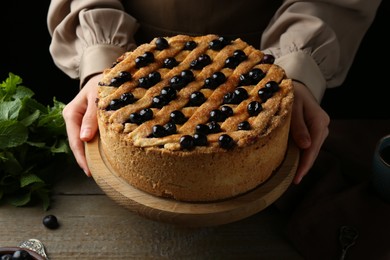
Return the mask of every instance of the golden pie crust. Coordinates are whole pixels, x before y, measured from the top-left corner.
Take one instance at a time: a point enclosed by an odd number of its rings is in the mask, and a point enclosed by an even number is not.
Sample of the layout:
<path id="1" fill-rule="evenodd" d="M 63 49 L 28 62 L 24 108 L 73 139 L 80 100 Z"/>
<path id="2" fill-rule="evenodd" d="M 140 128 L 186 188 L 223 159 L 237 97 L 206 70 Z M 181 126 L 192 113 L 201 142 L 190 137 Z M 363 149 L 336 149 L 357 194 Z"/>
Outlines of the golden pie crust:
<path id="1" fill-rule="evenodd" d="M 264 63 L 265 54 L 240 39 L 229 41 L 217 35 L 192 36 L 178 35 L 173 37 L 156 38 L 148 44 L 140 45 L 137 49 L 123 54 L 112 67 L 106 70 L 98 89 L 98 122 L 102 149 L 110 165 L 118 176 L 133 186 L 153 195 L 171 198 L 181 201 L 203 202 L 227 199 L 247 192 L 257 187 L 268 179 L 278 168 L 284 159 L 288 144 L 290 120 L 294 96 L 291 79 L 287 78 L 283 69 L 275 64 Z M 193 139 L 198 125 L 210 126 L 210 112 L 214 110 L 222 110 L 222 106 L 228 106 L 233 113 L 218 121 L 219 129 L 205 133 L 208 142 L 199 145 L 193 145 Z M 152 100 L 156 97 L 161 97 L 163 87 L 174 86 L 171 79 L 190 69 L 194 77 L 183 86 L 175 87 L 174 95 L 162 106 Z M 173 121 L 170 117 L 172 111 L 182 111 L 187 121 L 174 124 L 175 130 L 161 135 L 153 130 L 155 125 L 164 126 Z M 131 114 L 136 115 L 143 109 L 150 109 L 153 113 L 153 117 L 141 122 L 129 120 Z M 204 83 L 217 72 L 222 72 L 226 79 L 211 87 Z M 255 69 L 260 69 L 263 74 L 261 78 L 244 84 L 243 78 Z M 158 72 L 160 79 L 147 87 L 140 85 L 141 80 L 147 78 L 152 72 Z M 247 94 L 242 98 L 231 102 L 228 96 L 238 88 L 245 89 Z M 265 91 L 270 83 L 277 83 L 278 89 L 266 98 L 259 95 L 259 90 Z M 119 102 L 125 93 L 132 93 L 133 101 L 117 106 L 112 105 L 115 101 Z M 137 63 L 145 53 L 152 54 L 153 58 L 143 64 Z M 191 97 L 195 92 L 204 97 L 201 103 L 194 102 Z M 248 105 L 254 102 L 262 108 L 256 112 L 248 110 Z M 227 65 L 227 60 L 236 56 L 240 61 L 233 65 Z M 219 141 L 221 135 L 228 135 L 230 142 Z M 241 122 L 247 122 L 245 130 L 237 130 Z M 199 67 L 199 56 L 209 61 Z M 183 136 L 190 136 L 187 143 L 180 141 Z M 167 58 L 175 61 L 173 66 L 168 66 Z M 189 42 L 196 43 L 190 48 L 186 48 Z"/>

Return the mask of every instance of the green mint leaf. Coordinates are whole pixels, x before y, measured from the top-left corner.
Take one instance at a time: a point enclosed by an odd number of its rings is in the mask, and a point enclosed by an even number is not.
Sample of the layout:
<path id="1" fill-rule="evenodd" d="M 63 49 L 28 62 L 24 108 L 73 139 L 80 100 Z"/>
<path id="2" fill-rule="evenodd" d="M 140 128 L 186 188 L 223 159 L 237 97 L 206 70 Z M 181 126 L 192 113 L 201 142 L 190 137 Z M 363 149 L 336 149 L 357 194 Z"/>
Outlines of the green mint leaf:
<path id="1" fill-rule="evenodd" d="M 54 99 L 53 101 L 54 105 L 51 108 L 49 107 L 46 114 L 42 114 L 38 123 L 38 127 L 43 128 L 47 131 L 47 134 L 56 135 L 66 135 L 65 121 L 64 120 L 62 116 L 62 111 L 65 105 L 64 104 L 59 102 Z"/>
<path id="2" fill-rule="evenodd" d="M 47 189 L 39 189 L 41 190 L 37 190 L 37 194 L 41 200 L 42 202 L 43 210 L 46 211 L 49 209 L 50 205 L 50 191 Z"/>
<path id="3" fill-rule="evenodd" d="M 7 202 L 12 205 L 18 207 L 27 205 L 30 202 L 31 198 L 31 192 L 27 192 L 22 194 L 17 194 L 13 196 L 8 197 Z"/>
<path id="4" fill-rule="evenodd" d="M 23 105 L 24 113 L 30 113 L 34 111 L 38 110 L 44 114 L 48 113 L 47 112 L 47 107 L 40 103 L 36 100 L 31 98 L 24 98 L 22 101 Z"/>
<path id="5" fill-rule="evenodd" d="M 13 153 L 9 151 L 5 151 L 0 153 L 0 164 L 1 168 L 0 173 L 0 179 L 1 181 L 1 177 L 7 177 L 8 173 L 10 175 L 16 176 L 22 173 L 24 169 L 23 168 L 23 167 L 15 157 Z"/>
<path id="6" fill-rule="evenodd" d="M 38 183 L 36 182 L 43 183 L 45 182 L 35 174 L 25 174 L 27 175 L 23 175 L 20 180 L 20 187 L 25 187 L 33 183 Z"/>
<path id="7" fill-rule="evenodd" d="M 35 93 L 30 89 L 26 87 L 22 86 L 19 85 L 16 90 L 16 91 L 12 97 L 15 99 L 20 99 L 29 98 L 33 97 Z"/>
<path id="8" fill-rule="evenodd" d="M 15 94 L 18 86 L 19 85 L 22 83 L 22 79 L 18 76 L 13 74 L 14 73 L 9 73 L 9 77 L 4 81 L 0 84 L 0 100 L 1 102 L 8 101 L 12 100 L 13 95 Z"/>
<path id="9" fill-rule="evenodd" d="M 66 163 L 65 159 L 70 150 L 67 136 L 65 123 L 62 114 L 65 104 L 56 100 L 54 96 L 52 106 L 45 106 L 33 98 L 34 92 L 30 89 L 22 85 L 22 78 L 10 72 L 8 78 L 0 84 L 0 200 L 16 206 L 23 206 L 28 204 L 37 198 L 41 200 L 44 209 L 48 209 L 50 202 L 50 189 L 48 188 L 55 180 L 52 174 L 54 166 L 58 168 L 59 163 Z"/>
<path id="10" fill-rule="evenodd" d="M 23 122 L 23 124 L 30 126 L 33 122 L 34 123 L 36 122 L 34 121 L 39 119 L 40 115 L 46 113 L 47 108 L 35 100 L 31 98 L 26 97 L 22 99 L 21 100 L 21 106 L 18 119 Z M 37 119 L 35 117 L 38 115 Z M 23 121 L 26 120 L 26 122 Z"/>
<path id="11" fill-rule="evenodd" d="M 0 85 L 0 100 L 3 101 L 10 101 L 20 99 L 22 99 L 26 97 L 30 98 L 34 96 L 35 93 L 30 89 L 21 85 L 22 83 L 22 79 L 18 76 L 12 73 L 9 73 L 9 77 L 3 82 Z"/>
<path id="12" fill-rule="evenodd" d="M 10 148 L 11 147 L 15 147 L 22 144 L 27 141 L 28 135 L 28 130 L 24 125 L 19 122 L 12 120 L 6 120 L 0 122 L 0 149 Z"/>
<path id="13" fill-rule="evenodd" d="M 46 147 L 46 143 L 44 142 L 37 142 L 27 141 L 26 143 L 31 146 L 39 148 L 44 148 Z"/>
<path id="14" fill-rule="evenodd" d="M 54 144 L 51 148 L 50 151 L 53 153 L 68 153 L 70 152 L 69 145 L 67 141 L 68 140 L 60 140 Z"/>
<path id="15" fill-rule="evenodd" d="M 19 115 L 19 112 L 22 106 L 22 104 L 20 100 L 15 100 L 11 101 L 4 101 L 1 103 L 0 104 L 0 120 L 2 120 L 17 119 Z"/>
<path id="16" fill-rule="evenodd" d="M 27 116 L 20 120 L 21 123 L 27 127 L 28 126 L 32 125 L 39 117 L 41 113 L 39 110 L 35 110 L 32 114 L 27 115 Z"/>

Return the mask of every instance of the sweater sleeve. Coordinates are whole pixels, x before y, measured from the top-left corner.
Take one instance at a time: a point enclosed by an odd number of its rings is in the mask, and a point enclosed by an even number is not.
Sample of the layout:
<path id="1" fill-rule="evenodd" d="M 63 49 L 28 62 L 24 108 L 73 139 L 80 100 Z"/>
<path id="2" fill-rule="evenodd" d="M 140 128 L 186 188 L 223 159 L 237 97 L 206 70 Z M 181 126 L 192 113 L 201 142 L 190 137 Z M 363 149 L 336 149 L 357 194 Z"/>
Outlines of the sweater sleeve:
<path id="1" fill-rule="evenodd" d="M 137 21 L 125 12 L 120 0 L 52 0 L 50 4 L 47 19 L 48 28 L 52 39 L 49 50 L 55 64 L 59 68 L 70 77 L 76 79 L 80 79 L 80 85 L 82 86 L 87 78 L 92 75 L 101 72 L 108 67 L 124 52 L 135 48 L 135 42 L 133 36 L 138 27 Z"/>
<path id="2" fill-rule="evenodd" d="M 319 103 L 324 94 L 326 88 L 336 87 L 342 84 L 352 64 L 354 57 L 365 34 L 375 18 L 376 12 L 381 0 L 346 0 L 342 1 L 336 0 L 307 1 L 285 0 L 274 16 L 263 34 L 261 46 L 264 52 L 273 54 L 276 58 L 275 62 L 283 67 L 289 77 L 301 82 L 309 88 Z"/>

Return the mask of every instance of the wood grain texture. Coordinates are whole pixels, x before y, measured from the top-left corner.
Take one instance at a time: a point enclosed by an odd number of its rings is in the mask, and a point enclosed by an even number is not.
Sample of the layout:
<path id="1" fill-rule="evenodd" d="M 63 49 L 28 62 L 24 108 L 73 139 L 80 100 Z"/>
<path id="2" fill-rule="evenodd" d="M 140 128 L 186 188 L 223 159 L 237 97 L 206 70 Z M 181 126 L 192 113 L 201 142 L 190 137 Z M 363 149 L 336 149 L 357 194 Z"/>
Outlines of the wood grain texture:
<path id="1" fill-rule="evenodd" d="M 299 151 L 297 147 L 290 142 L 285 159 L 280 167 L 268 181 L 252 191 L 232 199 L 217 202 L 201 203 L 189 203 L 168 199 L 158 197 L 148 194 L 133 187 L 119 177 L 117 175 L 107 162 L 100 147 L 100 142 L 98 136 L 94 140 L 86 144 L 86 154 L 88 163 L 93 177 L 100 188 L 113 200 L 120 205 L 140 215 L 153 220 L 191 227 L 202 227 L 220 225 L 234 222 L 252 215 L 263 210 L 271 204 L 282 195 L 291 183 L 296 171 L 299 159 Z"/>
<path id="2" fill-rule="evenodd" d="M 187 228 L 146 219 L 118 205 L 105 195 L 55 195 L 55 202 L 52 209 L 48 212 L 42 211 L 41 207 L 16 208 L 8 205 L 2 206 L 0 210 L 0 246 L 15 246 L 21 242 L 30 238 L 39 239 L 44 245 L 50 260 L 75 259 L 91 260 L 168 259 L 276 259 L 303 260 L 284 236 L 284 226 L 285 220 L 274 207 L 270 207 L 260 213 L 234 223 L 215 227 Z M 47 214 L 53 214 L 57 216 L 60 226 L 58 230 L 49 230 L 41 224 L 42 217 Z"/>

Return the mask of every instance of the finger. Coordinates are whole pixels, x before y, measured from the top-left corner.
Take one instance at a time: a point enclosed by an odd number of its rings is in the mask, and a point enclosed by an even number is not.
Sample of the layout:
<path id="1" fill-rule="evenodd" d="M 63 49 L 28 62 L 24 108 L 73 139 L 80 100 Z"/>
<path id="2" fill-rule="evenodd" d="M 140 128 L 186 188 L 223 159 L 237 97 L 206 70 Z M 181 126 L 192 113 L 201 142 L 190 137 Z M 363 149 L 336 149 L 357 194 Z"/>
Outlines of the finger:
<path id="1" fill-rule="evenodd" d="M 307 149 L 311 144 L 311 140 L 310 133 L 307 127 L 304 116 L 303 105 L 299 100 L 297 100 L 293 107 L 292 114 L 291 127 L 290 125 L 291 137 L 292 135 L 294 141 L 300 149 Z"/>
<path id="2" fill-rule="evenodd" d="M 83 141 L 80 138 L 80 126 L 83 116 L 82 109 L 82 105 L 77 102 L 77 100 L 74 100 L 66 106 L 63 112 L 64 119 L 66 124 L 66 128 L 67 132 L 69 145 L 75 158 L 77 163 L 87 176 L 91 176 L 87 163 L 85 156 L 84 145 Z M 77 107 L 82 110 L 74 110 L 73 107 Z"/>
<path id="3" fill-rule="evenodd" d="M 311 138 L 312 142 L 309 148 L 302 150 L 301 154 L 300 161 L 294 181 L 295 184 L 299 184 L 304 176 L 306 175 L 313 165 L 318 155 L 323 144 L 329 133 L 328 124 L 325 116 L 324 119 L 319 120 L 312 124 L 310 128 L 310 133 L 313 133 Z"/>
<path id="4" fill-rule="evenodd" d="M 301 152 L 298 169 L 297 168 L 296 174 L 293 181 L 295 184 L 299 184 L 303 178 L 308 172 L 312 166 L 314 162 L 314 161 L 318 154 L 313 147 L 312 145 L 311 148 L 303 150 Z"/>
<path id="5" fill-rule="evenodd" d="M 97 121 L 97 114 L 96 116 L 97 110 L 96 105 L 95 103 L 90 101 L 89 103 L 88 101 L 88 106 L 86 111 L 83 117 L 80 132 L 80 139 L 83 141 L 87 142 L 91 140 L 96 134 L 98 128 Z"/>
<path id="6" fill-rule="evenodd" d="M 77 162 L 80 167 L 89 178 L 91 175 L 85 155 L 84 142 L 79 139 L 75 142 L 75 145 L 72 150 L 74 155 Z"/>

